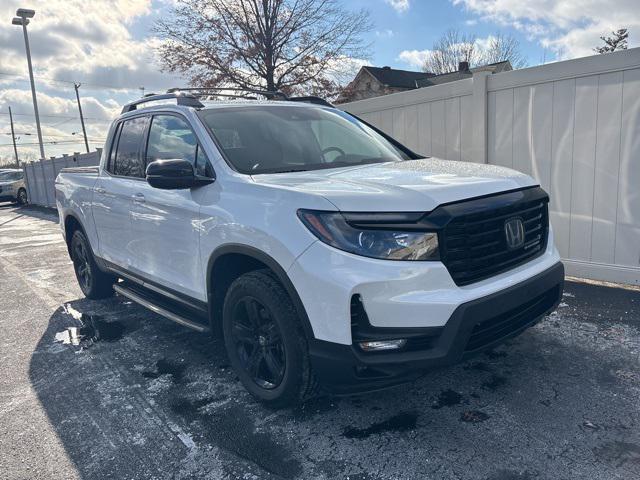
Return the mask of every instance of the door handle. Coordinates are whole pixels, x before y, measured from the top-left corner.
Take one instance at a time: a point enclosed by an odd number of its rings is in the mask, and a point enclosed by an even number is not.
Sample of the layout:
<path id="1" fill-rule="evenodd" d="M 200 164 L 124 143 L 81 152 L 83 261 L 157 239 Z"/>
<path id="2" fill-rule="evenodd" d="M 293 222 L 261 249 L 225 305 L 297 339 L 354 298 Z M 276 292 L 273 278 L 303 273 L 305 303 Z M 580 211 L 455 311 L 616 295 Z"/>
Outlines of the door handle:
<path id="1" fill-rule="evenodd" d="M 141 193 L 137 193 L 132 196 L 133 201 L 137 203 L 143 203 L 145 202 L 145 198 L 143 194 Z"/>
<path id="2" fill-rule="evenodd" d="M 95 192 L 101 194 L 105 194 L 106 192 L 106 190 L 102 187 L 96 187 L 95 190 Z"/>

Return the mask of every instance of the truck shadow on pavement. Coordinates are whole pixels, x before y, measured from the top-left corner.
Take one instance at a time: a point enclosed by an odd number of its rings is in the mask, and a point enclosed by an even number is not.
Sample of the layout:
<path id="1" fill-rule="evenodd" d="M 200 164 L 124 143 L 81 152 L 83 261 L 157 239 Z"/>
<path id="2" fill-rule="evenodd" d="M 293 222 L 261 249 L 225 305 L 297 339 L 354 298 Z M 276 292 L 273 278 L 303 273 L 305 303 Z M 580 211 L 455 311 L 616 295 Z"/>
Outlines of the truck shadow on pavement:
<path id="1" fill-rule="evenodd" d="M 58 221 L 58 215 L 55 209 L 33 205 L 20 206 L 13 203 L 4 203 L 0 202 L 0 212 L 4 211 L 9 212 L 13 211 L 17 215 L 0 224 L 1 227 L 5 223 L 12 222 L 20 218 L 25 216 L 57 223 Z"/>
<path id="2" fill-rule="evenodd" d="M 635 477 L 640 474 L 640 408 L 637 401 L 640 390 L 640 293 L 634 291 L 625 297 L 627 316 L 595 318 L 584 313 L 598 296 L 585 287 L 569 288 L 559 312 L 504 346 L 456 366 L 427 374 L 416 383 L 373 394 L 351 397 L 320 398 L 297 408 L 274 411 L 257 404 L 244 390 L 229 366 L 221 342 L 175 325 L 118 296 L 104 301 L 77 300 L 56 309 L 31 359 L 30 372 L 31 385 L 82 478 L 344 478 L 355 479 L 440 478 L 499 479 Z"/>

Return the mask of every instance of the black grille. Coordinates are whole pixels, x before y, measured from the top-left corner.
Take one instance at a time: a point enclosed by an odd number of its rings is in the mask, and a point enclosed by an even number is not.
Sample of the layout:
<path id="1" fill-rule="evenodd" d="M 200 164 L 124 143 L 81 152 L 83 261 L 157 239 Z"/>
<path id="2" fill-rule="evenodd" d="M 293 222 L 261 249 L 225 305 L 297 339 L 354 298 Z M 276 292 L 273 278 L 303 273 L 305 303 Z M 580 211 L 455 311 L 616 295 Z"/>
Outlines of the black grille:
<path id="1" fill-rule="evenodd" d="M 520 265 L 540 255 L 546 248 L 548 232 L 548 196 L 541 188 L 533 188 L 441 207 L 450 218 L 440 235 L 440 244 L 441 258 L 456 284 L 462 286 L 485 279 Z M 508 248 L 504 224 L 512 218 L 519 218 L 524 225 L 525 241 L 521 247 L 513 249 Z"/>
<path id="2" fill-rule="evenodd" d="M 472 331 L 465 349 L 466 354 L 482 349 L 526 328 L 551 309 L 554 305 L 559 296 L 558 285 L 548 291 L 509 311 L 476 325 Z"/>

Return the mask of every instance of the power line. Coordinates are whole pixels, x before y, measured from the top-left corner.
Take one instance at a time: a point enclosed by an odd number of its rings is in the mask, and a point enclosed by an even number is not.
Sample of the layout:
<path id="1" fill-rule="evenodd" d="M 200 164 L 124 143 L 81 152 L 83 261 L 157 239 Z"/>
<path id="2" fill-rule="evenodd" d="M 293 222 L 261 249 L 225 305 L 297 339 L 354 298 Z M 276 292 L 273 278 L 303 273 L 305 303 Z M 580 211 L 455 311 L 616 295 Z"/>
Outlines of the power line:
<path id="1" fill-rule="evenodd" d="M 69 121 L 74 120 L 78 120 L 78 117 L 71 117 L 64 115 L 40 115 L 40 118 L 50 118 L 59 119 L 61 118 L 65 120 L 65 122 Z M 104 124 L 113 122 L 110 120 L 106 120 L 96 117 L 84 117 L 85 121 L 89 120 L 93 123 L 104 123 Z M 36 116 L 32 113 L 14 113 L 13 116 L 26 117 L 33 117 Z M 0 112 L 0 115 L 8 116 L 8 113 Z M 57 125 L 59 125 L 64 122 L 62 122 Z M 54 124 L 49 126 L 55 126 Z"/>
<path id="2" fill-rule="evenodd" d="M 107 85 L 88 83 L 83 83 L 83 85 L 97 89 L 115 90 L 140 91 L 140 87 L 130 87 Z M 68 80 L 61 80 L 43 76 L 34 76 L 34 78 L 54 83 L 74 85 L 76 82 Z M 0 72 L 0 75 L 19 79 L 19 81 L 24 82 L 30 82 L 22 75 L 5 72 Z"/>
<path id="3" fill-rule="evenodd" d="M 42 144 L 53 145 L 67 145 L 80 144 L 84 144 L 84 140 L 74 141 L 76 140 L 61 140 L 57 141 L 46 141 Z M 39 145 L 39 142 L 26 142 L 22 143 L 15 143 L 19 146 L 35 146 Z M 89 139 L 93 142 L 100 143 L 105 141 L 105 139 Z M 8 144 L 0 144 L 0 147 L 13 147 L 13 142 Z"/>
<path id="4" fill-rule="evenodd" d="M 79 132 L 74 132 L 72 133 L 63 135 L 57 134 L 43 134 L 43 136 L 48 137 L 53 137 L 66 138 L 73 137 L 77 138 L 76 135 L 80 135 Z M 31 136 L 36 135 L 32 132 L 16 132 L 15 136 L 25 135 L 23 136 Z M 0 132 L 0 135 L 11 135 L 11 133 L 7 132 Z"/>
<path id="5" fill-rule="evenodd" d="M 55 114 L 43 115 L 41 113 L 40 117 L 51 118 L 74 119 L 79 119 L 75 116 L 68 116 Z M 88 119 L 93 120 L 102 121 L 109 124 L 112 120 L 107 120 L 101 119 L 97 117 L 88 117 L 84 116 L 85 120 Z M 31 113 L 15 113 L 14 111 L 13 116 L 23 116 L 34 117 L 35 115 Z M 8 113 L 0 112 L 0 115 L 8 116 Z"/>

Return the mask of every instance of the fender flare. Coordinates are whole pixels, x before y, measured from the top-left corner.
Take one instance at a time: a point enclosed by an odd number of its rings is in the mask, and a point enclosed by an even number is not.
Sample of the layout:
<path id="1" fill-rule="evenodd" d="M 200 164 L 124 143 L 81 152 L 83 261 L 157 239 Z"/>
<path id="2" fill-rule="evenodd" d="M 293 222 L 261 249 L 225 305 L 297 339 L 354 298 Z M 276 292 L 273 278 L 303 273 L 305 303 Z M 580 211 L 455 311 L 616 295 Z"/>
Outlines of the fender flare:
<path id="1" fill-rule="evenodd" d="M 94 251 L 93 246 L 90 241 L 84 225 L 75 212 L 71 211 L 64 216 L 62 224 L 64 228 L 64 237 L 67 248 L 70 256 L 71 254 L 71 239 L 68 235 L 67 229 L 66 225 L 69 218 L 73 218 L 86 238 L 94 260 L 100 269 L 104 272 L 110 271 L 107 265 L 100 257 L 96 256 Z"/>
<path id="2" fill-rule="evenodd" d="M 284 287 L 291 299 L 301 322 L 308 341 L 314 340 L 315 338 L 306 310 L 295 287 L 283 267 L 273 258 L 261 250 L 254 247 L 242 244 L 225 244 L 215 249 L 208 260 L 206 273 L 207 295 L 210 312 L 210 317 L 213 318 L 213 284 L 212 273 L 216 260 L 226 254 L 240 254 L 254 259 L 264 264 L 273 272 Z"/>

